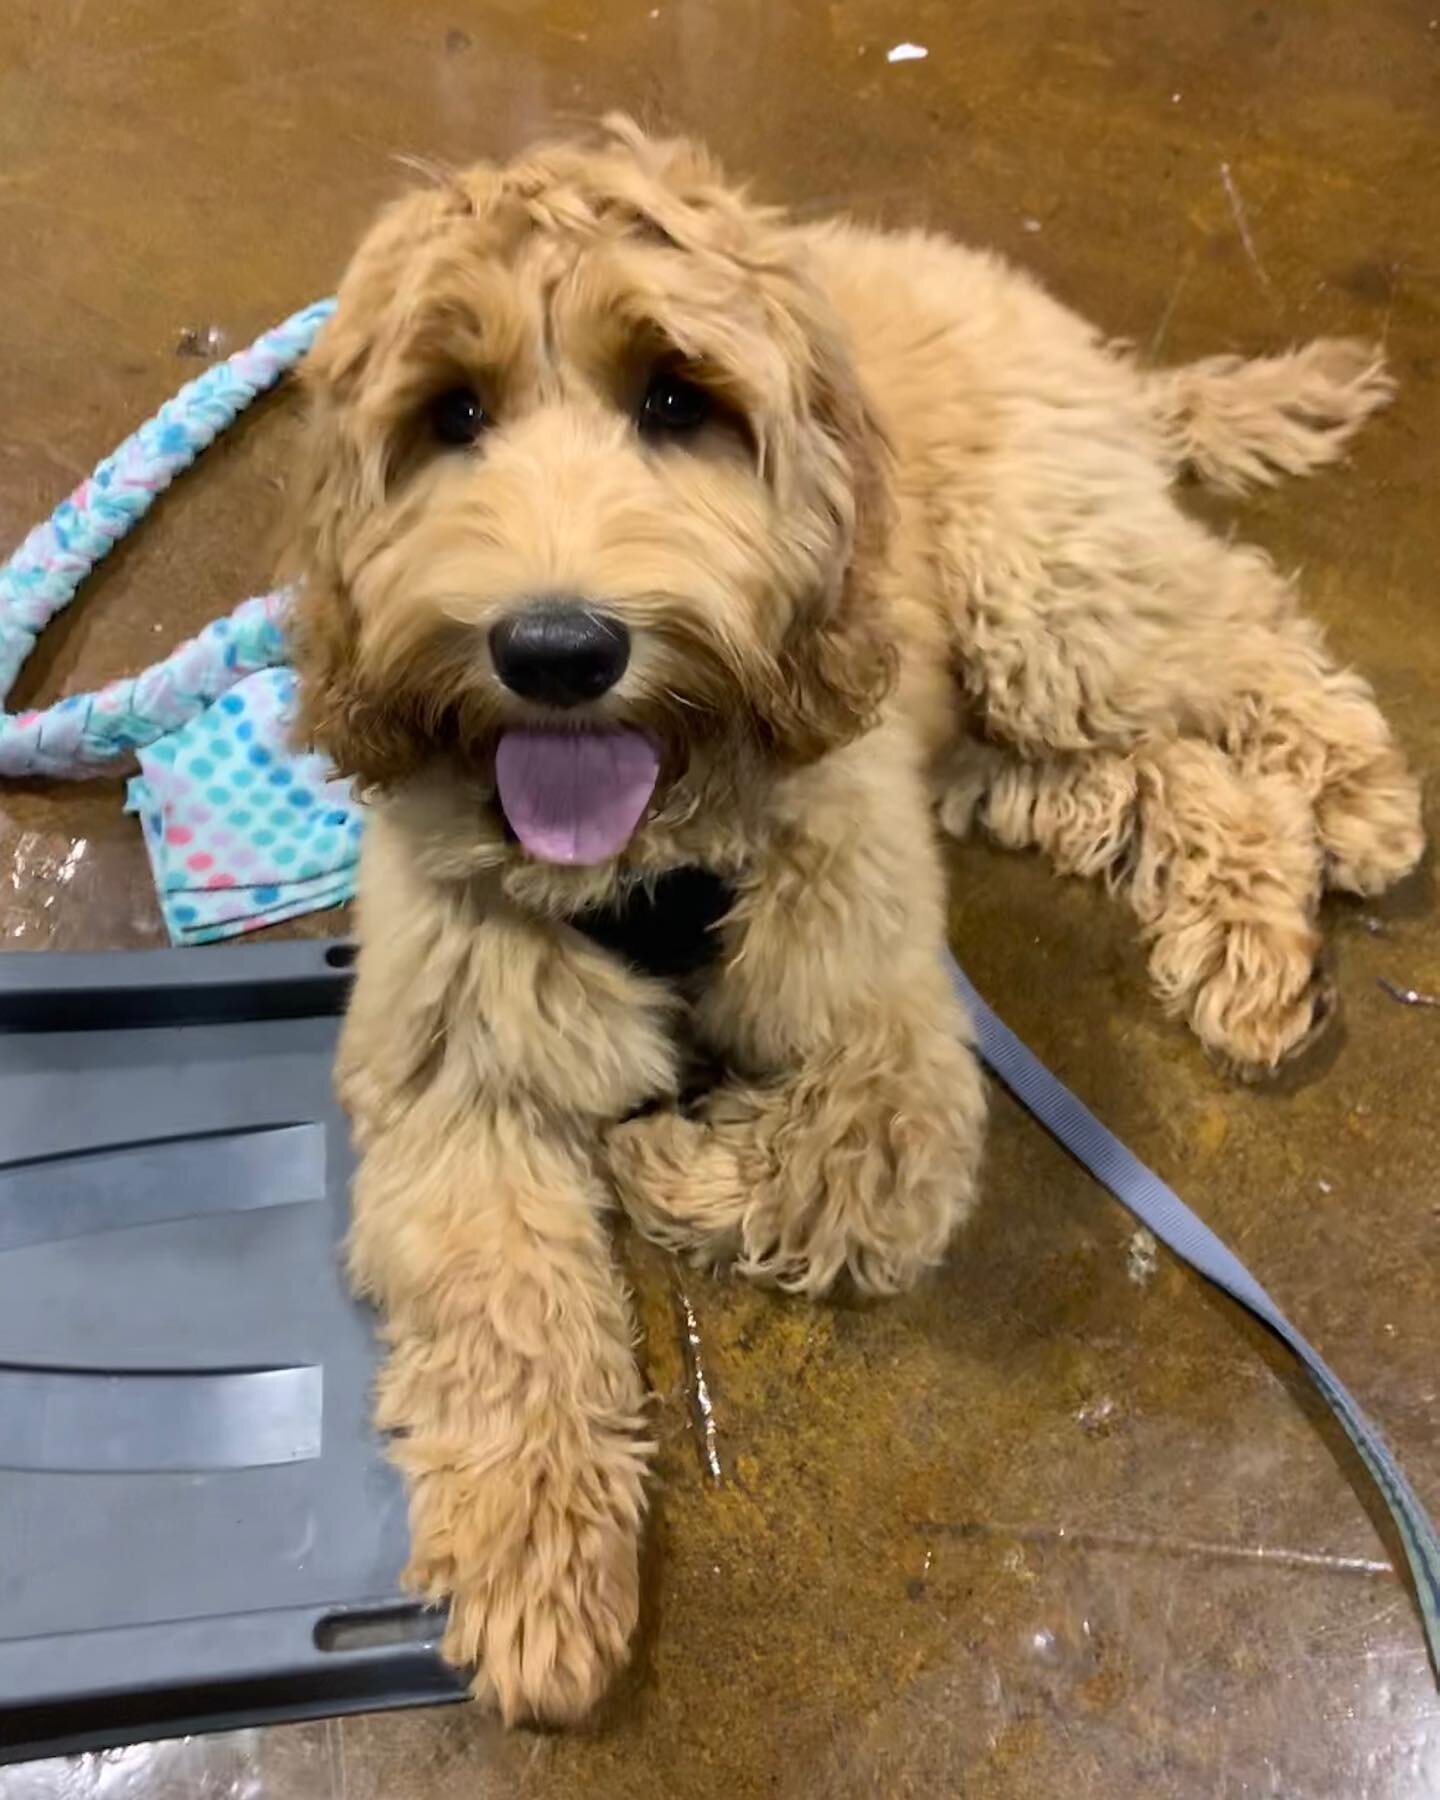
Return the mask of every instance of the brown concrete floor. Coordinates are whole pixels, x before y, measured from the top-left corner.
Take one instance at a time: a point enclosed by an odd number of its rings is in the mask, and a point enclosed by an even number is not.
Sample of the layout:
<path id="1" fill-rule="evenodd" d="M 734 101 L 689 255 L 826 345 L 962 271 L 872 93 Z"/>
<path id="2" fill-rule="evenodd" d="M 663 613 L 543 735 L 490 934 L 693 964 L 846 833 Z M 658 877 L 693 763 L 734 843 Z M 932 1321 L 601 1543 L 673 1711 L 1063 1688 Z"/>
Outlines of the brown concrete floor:
<path id="1" fill-rule="evenodd" d="M 12 0 L 0 19 L 0 538 L 10 542 L 196 366 L 175 356 L 181 329 L 219 325 L 234 343 L 330 286 L 357 228 L 398 179 L 391 154 L 502 155 L 548 124 L 615 105 L 704 134 L 735 165 L 799 206 L 944 226 L 1013 252 L 1104 325 L 1166 357 L 1273 346 L 1322 330 L 1383 336 L 1405 387 L 1346 470 L 1247 506 L 1240 524 L 1288 565 L 1303 562 L 1310 603 L 1372 677 L 1421 767 L 1440 756 L 1433 443 L 1440 437 L 1440 30 L 1433 0 L 1175 0 L 829 0 L 358 0 L 327 8 L 266 1 Z M 1389 1537 L 1330 1426 L 1262 1335 L 1166 1260 L 1133 1255 L 1126 1220 L 1005 1100 L 997 1101 L 984 1214 L 933 1287 L 890 1307 L 814 1309 L 687 1277 L 718 1412 L 723 1484 L 706 1478 L 691 1430 L 670 1266 L 630 1244 L 663 1443 L 640 1658 L 619 1696 L 583 1735 L 505 1737 L 468 1708 L 265 1732 L 0 1772 L 0 1800 L 103 1795 L 402 1800 L 476 1796 L 1260 1795 L 1409 1799 L 1440 1793 L 1440 1709 Z M 1228 1087 L 1149 1000 L 1130 926 L 1099 894 L 980 849 L 956 859 L 955 942 L 974 975 L 1031 1043 L 1236 1244 L 1379 1416 L 1423 1494 L 1440 1506 L 1440 1193 L 1434 1132 L 1440 1013 L 1398 1007 L 1376 977 L 1440 989 L 1440 932 L 1427 878 L 1372 911 L 1337 907 L 1331 920 L 1345 1019 L 1316 1062 L 1273 1092 Z M 266 534 L 292 419 L 283 396 L 222 441 L 46 638 L 21 692 L 48 697 L 136 667 L 267 579 Z M 16 948 L 135 945 L 160 939 L 138 836 L 113 786 L 0 790 L 0 943 Z M 889 65 L 886 48 L 910 39 L 928 59 Z"/>

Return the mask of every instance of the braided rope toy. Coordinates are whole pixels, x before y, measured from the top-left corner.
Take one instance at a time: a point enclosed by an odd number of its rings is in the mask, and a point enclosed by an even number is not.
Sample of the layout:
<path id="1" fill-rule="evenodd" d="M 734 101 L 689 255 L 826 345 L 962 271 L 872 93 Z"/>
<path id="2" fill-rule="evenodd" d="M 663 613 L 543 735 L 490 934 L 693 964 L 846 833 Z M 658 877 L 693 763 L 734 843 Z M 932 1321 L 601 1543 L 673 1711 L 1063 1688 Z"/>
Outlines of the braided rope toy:
<path id="1" fill-rule="evenodd" d="M 44 627 L 71 601 L 84 577 L 147 512 L 158 495 L 262 392 L 269 388 L 306 353 L 333 310 L 333 300 L 322 300 L 301 310 L 187 384 L 111 454 L 28 536 L 0 570 L 0 705 L 5 699 Z M 0 776 L 81 777 L 98 773 L 187 722 L 247 674 L 287 661 L 283 632 L 288 595 L 283 590 L 246 600 L 228 617 L 213 622 L 157 664 L 137 676 L 121 678 L 92 693 L 70 696 L 42 710 L 0 714 Z"/>

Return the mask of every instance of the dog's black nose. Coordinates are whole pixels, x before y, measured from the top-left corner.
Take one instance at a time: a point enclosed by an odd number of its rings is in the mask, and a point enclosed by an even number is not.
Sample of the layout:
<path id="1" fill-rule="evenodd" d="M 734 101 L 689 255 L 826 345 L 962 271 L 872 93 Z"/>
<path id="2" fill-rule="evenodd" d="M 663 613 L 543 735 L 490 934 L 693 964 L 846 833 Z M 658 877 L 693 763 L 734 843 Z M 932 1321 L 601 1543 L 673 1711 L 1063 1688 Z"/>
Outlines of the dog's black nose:
<path id="1" fill-rule="evenodd" d="M 621 623 L 580 602 L 558 601 L 539 603 L 494 625 L 489 636 L 495 670 L 506 687 L 525 699 L 557 707 L 571 707 L 599 698 L 617 683 L 627 667 L 630 651 L 629 633 Z"/>

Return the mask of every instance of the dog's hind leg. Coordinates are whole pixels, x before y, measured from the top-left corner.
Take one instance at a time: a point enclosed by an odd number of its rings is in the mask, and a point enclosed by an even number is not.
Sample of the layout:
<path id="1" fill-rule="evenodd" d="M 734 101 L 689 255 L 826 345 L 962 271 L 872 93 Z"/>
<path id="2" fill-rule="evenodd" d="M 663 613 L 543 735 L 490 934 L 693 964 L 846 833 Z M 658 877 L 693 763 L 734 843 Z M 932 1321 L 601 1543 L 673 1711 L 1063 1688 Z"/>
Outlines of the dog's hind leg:
<path id="1" fill-rule="evenodd" d="M 1008 848 L 1040 848 L 1062 873 L 1101 877 L 1131 904 L 1148 942 L 1151 979 L 1167 1010 L 1185 1017 L 1211 1053 L 1244 1072 L 1269 1071 L 1308 1042 L 1329 1013 L 1329 991 L 1316 970 L 1321 863 L 1310 804 L 1300 789 L 1282 776 L 1242 778 L 1219 747 L 1191 739 L 1145 745 L 1128 755 L 1102 753 L 1030 763 L 1013 760 L 996 773 L 978 810 L 983 829 Z"/>
<path id="2" fill-rule="evenodd" d="M 1175 470 L 1187 469 L 1212 486 L 1232 494 L 1275 481 L 1280 475 L 1305 475 L 1340 458 L 1365 419 L 1392 399 L 1395 385 L 1386 372 L 1383 352 L 1375 345 L 1352 339 L 1321 339 L 1281 355 L 1245 359 L 1235 356 L 1214 357 L 1145 377 L 1145 384 Z"/>
<path id="3" fill-rule="evenodd" d="M 1297 617 L 1282 623 L 1259 653 L 1266 675 L 1230 700 L 1228 714 L 1212 722 L 1207 738 L 1225 752 L 1233 777 L 1250 786 L 1288 787 L 1309 806 L 1324 887 L 1360 896 L 1381 894 L 1415 869 L 1424 847 L 1419 786 L 1363 678 L 1329 658 L 1314 627 Z M 1003 843 L 1041 845 L 1062 873 L 1114 875 L 1118 842 L 1125 837 L 1125 797 L 1134 784 L 1135 753 L 1129 749 L 1025 760 L 1001 753 L 995 746 L 961 742 L 943 764 L 937 797 L 941 824 L 951 835 L 962 839 L 977 818 Z"/>
<path id="4" fill-rule="evenodd" d="M 1178 508 L 1152 441 L 1098 404 L 1093 417 L 1050 406 L 1026 410 L 1005 450 L 1004 531 L 959 517 L 946 542 L 952 621 L 951 666 L 959 673 L 967 729 L 989 750 L 1004 748 L 1022 767 L 1091 758 L 1148 759 L 1154 776 L 1147 801 L 1158 832 L 1169 801 L 1193 867 L 1182 892 L 1196 899 L 1201 882 L 1214 882 L 1204 929 L 1235 934 L 1218 963 L 1249 984 L 1253 1001 L 1221 1000 L 1202 964 L 1168 948 L 1179 901 L 1154 904 L 1152 969 L 1167 1003 L 1184 1009 L 1212 1048 L 1237 1064 L 1266 1069 L 1308 1040 L 1314 1007 L 1310 976 L 1297 962 L 1302 946 L 1314 946 L 1314 902 L 1323 883 L 1373 894 L 1412 869 L 1423 847 L 1418 788 L 1364 679 L 1335 661 L 1318 627 L 1298 612 L 1292 588 L 1260 552 L 1221 541 Z M 975 775 L 954 751 L 947 762 L 961 777 L 941 799 L 941 820 L 958 826 L 975 804 Z M 1071 842 L 1062 860 L 1076 867 L 1108 859 L 1103 835 L 1088 851 Z M 1264 871 L 1266 833 L 1272 833 L 1281 898 Z M 1212 852 L 1227 834 L 1239 860 Z"/>
<path id="5" fill-rule="evenodd" d="M 1280 677 L 1286 659 L 1276 655 L 1276 679 L 1236 711 L 1222 740 L 1241 774 L 1285 778 L 1298 787 L 1313 806 L 1326 887 L 1361 896 L 1379 895 L 1414 870 L 1424 848 L 1420 788 L 1363 678 L 1329 660 L 1302 621 L 1288 635 L 1301 637 L 1300 655 L 1291 658 L 1287 678 Z"/>

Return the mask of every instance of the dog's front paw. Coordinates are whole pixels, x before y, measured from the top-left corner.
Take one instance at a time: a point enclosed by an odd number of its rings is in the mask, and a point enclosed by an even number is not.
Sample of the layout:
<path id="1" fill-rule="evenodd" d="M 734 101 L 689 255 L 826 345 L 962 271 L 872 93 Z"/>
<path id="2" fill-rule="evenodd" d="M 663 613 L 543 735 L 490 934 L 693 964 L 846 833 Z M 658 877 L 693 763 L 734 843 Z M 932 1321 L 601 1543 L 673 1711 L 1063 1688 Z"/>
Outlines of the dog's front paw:
<path id="1" fill-rule="evenodd" d="M 496 1707 L 506 1723 L 572 1724 L 589 1712 L 626 1660 L 639 1604 L 636 1533 L 625 1524 L 496 1474 L 479 1477 L 457 1471 L 432 1478 L 415 1494 L 414 1543 L 404 1585 L 436 1604 L 448 1601 L 450 1619 L 442 1647 L 446 1660 L 471 1673 L 474 1697 Z"/>
<path id="2" fill-rule="evenodd" d="M 642 1234 L 662 1247 L 712 1262 L 728 1259 L 739 1251 L 749 1183 L 733 1136 L 726 1142 L 700 1119 L 661 1109 L 613 1126 L 605 1138 L 605 1155 L 610 1178 L 624 1210 Z"/>
<path id="3" fill-rule="evenodd" d="M 741 1102 L 732 1094 L 725 1097 L 723 1118 L 694 1119 L 662 1111 L 618 1126 L 608 1137 L 608 1165 L 619 1200 L 638 1230 L 652 1242 L 704 1264 L 729 1263 L 750 1280 L 816 1296 L 829 1288 L 844 1264 L 844 1234 L 830 1227 L 830 1202 L 841 1204 L 841 1195 L 828 1196 L 818 1170 L 810 1204 L 797 1208 L 793 1190 L 760 1149 L 776 1125 L 759 1100 Z"/>
<path id="4" fill-rule="evenodd" d="M 722 1087 L 711 1096 L 699 1121 L 664 1111 L 620 1126 L 608 1136 L 609 1168 L 620 1200 L 645 1236 L 705 1260 L 732 1260 L 741 1275 L 794 1292 L 820 1296 L 845 1272 L 863 1293 L 879 1295 L 902 1292 L 938 1262 L 973 1201 L 983 1118 L 983 1094 L 973 1054 L 956 1039 L 939 1033 L 923 1046 L 926 1053 L 881 1069 L 879 1056 L 844 1055 L 770 1088 Z"/>
<path id="5" fill-rule="evenodd" d="M 496 1708 L 506 1723 L 573 1724 L 596 1703 L 626 1660 L 638 1610 L 638 1531 L 642 1502 L 640 1461 L 630 1448 L 609 1463 L 566 1467 L 563 1447 L 557 1443 L 539 1466 L 520 1461 L 486 1467 L 482 1453 L 413 1477 L 412 1554 L 404 1584 L 434 1604 L 449 1604 L 449 1621 L 441 1649 L 448 1660 L 471 1673 L 474 1697 Z M 410 1443 L 404 1460 L 414 1469 L 418 1445 Z"/>

